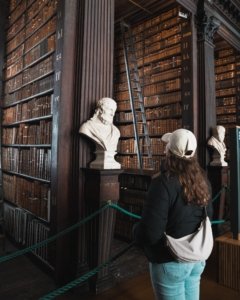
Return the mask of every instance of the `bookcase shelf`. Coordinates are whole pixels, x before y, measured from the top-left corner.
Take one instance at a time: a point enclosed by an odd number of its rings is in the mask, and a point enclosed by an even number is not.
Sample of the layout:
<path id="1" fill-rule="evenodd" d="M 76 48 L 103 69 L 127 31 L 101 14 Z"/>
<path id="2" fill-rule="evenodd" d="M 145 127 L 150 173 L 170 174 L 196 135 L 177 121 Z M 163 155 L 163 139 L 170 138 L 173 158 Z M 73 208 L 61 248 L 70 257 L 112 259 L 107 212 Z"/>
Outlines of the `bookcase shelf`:
<path id="1" fill-rule="evenodd" d="M 175 7 L 167 8 L 157 16 L 148 19 L 138 24 L 132 26 L 133 38 L 135 42 L 135 50 L 140 80 L 144 98 L 145 113 L 148 126 L 148 132 L 152 142 L 156 138 L 160 138 L 164 133 L 173 131 L 181 127 L 185 127 L 193 130 L 192 86 L 192 31 L 191 14 L 187 14 L 187 19 L 179 17 L 179 11 L 185 11 L 182 7 L 176 4 Z M 131 164 L 130 153 L 134 153 L 134 144 L 132 118 L 126 74 L 124 63 L 123 50 L 120 37 L 117 38 L 115 48 L 115 66 L 116 72 L 114 85 L 115 89 L 115 97 L 118 107 L 115 120 L 120 130 L 121 134 L 118 157 L 124 169 L 136 167 L 135 156 Z M 163 154 L 162 148 L 164 147 L 163 143 L 159 139 L 158 143 L 153 146 L 154 150 L 155 168 L 156 173 L 160 167 L 161 156 L 156 156 L 160 153 Z M 143 145 L 142 129 L 140 123 L 138 130 L 140 141 Z M 146 161 L 145 170 L 149 167 Z M 123 150 L 126 146 L 127 153 Z M 157 151 L 157 147 L 162 150 Z M 136 101 L 136 109 L 138 108 Z"/>
<path id="2" fill-rule="evenodd" d="M 235 127 L 236 125 L 240 126 L 240 112 L 239 105 L 240 97 L 239 99 L 240 81 L 239 62 L 240 52 L 235 49 L 223 39 L 216 35 L 215 48 L 215 69 L 216 91 L 216 113 L 217 125 L 223 125 L 226 129 L 225 141 L 227 149 L 226 156 L 226 160 L 229 161 L 231 156 L 229 148 L 229 128 Z"/>
<path id="3" fill-rule="evenodd" d="M 19 246 L 28 246 L 46 239 L 52 229 L 51 211 L 52 203 L 52 180 L 51 176 L 52 156 L 52 134 L 53 121 L 57 127 L 54 114 L 58 113 L 55 106 L 53 110 L 54 97 L 58 94 L 54 84 L 58 78 L 53 76 L 58 70 L 55 66 L 55 54 L 61 45 L 59 41 L 57 46 L 56 32 L 62 18 L 62 10 L 57 22 L 58 11 L 63 9 L 57 0 L 34 0 L 22 1 L 10 0 L 9 25 L 6 30 L 5 52 L 3 74 L 3 94 L 1 104 L 2 116 L 1 129 L 2 133 L 1 142 L 3 194 L 4 204 L 4 213 L 6 220 L 6 229 L 8 233 Z M 49 253 L 48 246 L 44 246 L 32 253 L 53 270 L 55 266 L 54 260 Z"/>
<path id="4" fill-rule="evenodd" d="M 119 205 L 123 208 L 137 215 L 141 216 L 143 207 L 148 189 L 153 176 L 155 172 L 146 170 L 141 172 L 136 170 L 132 170 L 128 169 L 124 173 L 120 175 L 120 194 Z M 126 241 L 132 241 L 132 230 L 133 224 L 137 222 L 137 219 L 132 217 L 126 216 L 118 212 L 117 212 L 116 216 L 115 233 L 116 236 Z"/>

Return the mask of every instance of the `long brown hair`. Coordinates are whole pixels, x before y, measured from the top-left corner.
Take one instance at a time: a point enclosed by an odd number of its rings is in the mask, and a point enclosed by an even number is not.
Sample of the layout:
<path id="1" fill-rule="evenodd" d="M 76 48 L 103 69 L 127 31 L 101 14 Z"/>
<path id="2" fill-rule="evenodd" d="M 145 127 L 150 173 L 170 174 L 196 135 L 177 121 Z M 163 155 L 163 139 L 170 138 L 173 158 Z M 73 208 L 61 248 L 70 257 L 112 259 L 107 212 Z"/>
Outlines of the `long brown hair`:
<path id="1" fill-rule="evenodd" d="M 169 151 L 166 157 L 166 167 L 168 176 L 177 176 L 183 188 L 183 196 L 185 200 L 188 204 L 195 204 L 201 206 L 206 205 L 210 199 L 210 194 L 209 185 L 204 170 L 200 166 L 195 156 L 190 159 L 185 159 L 179 158 L 173 154 Z"/>

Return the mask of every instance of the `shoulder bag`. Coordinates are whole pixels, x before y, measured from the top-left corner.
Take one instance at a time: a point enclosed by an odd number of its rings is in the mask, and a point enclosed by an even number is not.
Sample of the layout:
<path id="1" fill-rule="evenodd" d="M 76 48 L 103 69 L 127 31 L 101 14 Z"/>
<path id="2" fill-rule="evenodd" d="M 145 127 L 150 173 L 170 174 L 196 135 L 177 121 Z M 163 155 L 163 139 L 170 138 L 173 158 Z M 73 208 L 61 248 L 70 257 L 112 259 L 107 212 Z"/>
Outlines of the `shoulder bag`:
<path id="1" fill-rule="evenodd" d="M 180 238 L 176 239 L 170 236 L 165 233 L 166 239 L 166 243 L 171 252 L 178 262 L 192 262 L 203 261 L 207 259 L 210 255 L 212 251 L 213 247 L 213 237 L 211 223 L 207 215 L 207 211 L 205 206 L 204 209 L 204 218 L 196 232 L 193 233 Z"/>

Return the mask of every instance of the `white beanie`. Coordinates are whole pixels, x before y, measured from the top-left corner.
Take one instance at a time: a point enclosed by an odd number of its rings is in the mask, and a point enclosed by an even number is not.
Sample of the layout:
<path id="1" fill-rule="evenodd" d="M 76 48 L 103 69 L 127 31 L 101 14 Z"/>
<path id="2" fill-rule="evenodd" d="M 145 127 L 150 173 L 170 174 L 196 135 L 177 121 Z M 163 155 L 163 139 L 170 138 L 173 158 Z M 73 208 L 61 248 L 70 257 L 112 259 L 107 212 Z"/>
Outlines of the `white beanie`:
<path id="1" fill-rule="evenodd" d="M 167 143 L 166 148 L 166 150 L 170 150 L 172 153 L 181 158 L 189 159 L 194 156 L 197 147 L 197 143 L 195 135 L 190 131 L 186 129 L 178 129 L 171 133 L 167 133 L 162 136 L 162 141 L 166 142 Z"/>

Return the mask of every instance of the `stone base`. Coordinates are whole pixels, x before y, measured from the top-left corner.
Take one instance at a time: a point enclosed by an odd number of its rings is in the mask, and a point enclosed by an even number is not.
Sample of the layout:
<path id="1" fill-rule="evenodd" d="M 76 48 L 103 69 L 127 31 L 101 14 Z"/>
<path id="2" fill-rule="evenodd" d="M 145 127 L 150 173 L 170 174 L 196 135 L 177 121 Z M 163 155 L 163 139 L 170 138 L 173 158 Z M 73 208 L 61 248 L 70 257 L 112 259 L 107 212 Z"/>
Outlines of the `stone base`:
<path id="1" fill-rule="evenodd" d="M 116 161 L 114 157 L 115 156 L 117 152 L 113 151 L 111 151 L 97 150 L 96 152 L 95 150 L 96 158 L 93 162 L 90 163 L 90 168 L 93 169 L 121 169 L 121 164 Z"/>

